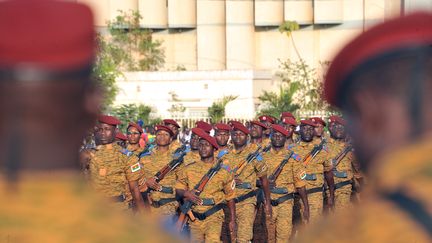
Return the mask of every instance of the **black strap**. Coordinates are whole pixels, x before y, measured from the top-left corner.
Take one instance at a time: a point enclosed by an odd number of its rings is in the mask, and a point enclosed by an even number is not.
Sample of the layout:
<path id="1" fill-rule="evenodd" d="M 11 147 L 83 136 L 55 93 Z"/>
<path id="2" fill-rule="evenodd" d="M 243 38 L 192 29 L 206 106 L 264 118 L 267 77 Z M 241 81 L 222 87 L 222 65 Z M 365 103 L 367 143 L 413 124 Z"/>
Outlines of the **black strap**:
<path id="1" fill-rule="evenodd" d="M 225 203 L 219 203 L 217 204 L 205 212 L 204 213 L 200 213 L 198 212 L 192 211 L 193 215 L 199 220 L 204 220 L 210 216 L 214 214 L 220 210 L 226 207 L 228 205 Z"/>
<path id="2" fill-rule="evenodd" d="M 398 192 L 390 193 L 385 194 L 384 197 L 395 204 L 408 214 L 420 225 L 426 230 L 430 237 L 432 237 L 432 217 L 422 204 L 422 203 L 415 200 L 411 198 L 399 190 Z"/>
<path id="3" fill-rule="evenodd" d="M 120 195 L 118 196 L 113 196 L 109 197 L 110 200 L 114 202 L 124 202 L 126 198 L 125 197 L 124 195 Z"/>
<path id="4" fill-rule="evenodd" d="M 236 198 L 235 197 L 235 202 L 238 203 L 243 201 L 247 199 L 255 196 L 257 192 L 257 190 L 253 190 L 248 193 L 242 195 Z"/>
<path id="5" fill-rule="evenodd" d="M 174 198 L 165 198 L 161 199 L 157 201 L 152 201 L 152 204 L 151 204 L 154 208 L 158 208 L 172 202 L 176 201 L 176 199 Z"/>
<path id="6" fill-rule="evenodd" d="M 295 193 L 290 193 L 288 194 L 287 194 L 274 200 L 271 200 L 272 207 L 273 206 L 277 206 L 282 203 L 289 200 L 294 199 Z"/>
<path id="7" fill-rule="evenodd" d="M 352 183 L 352 181 L 350 180 L 345 180 L 347 181 L 343 181 L 335 184 L 335 189 L 338 189 L 347 185 L 351 185 Z"/>
<path id="8" fill-rule="evenodd" d="M 316 188 L 307 189 L 306 192 L 307 194 L 311 194 L 319 192 L 323 192 L 323 187 L 314 187 Z"/>

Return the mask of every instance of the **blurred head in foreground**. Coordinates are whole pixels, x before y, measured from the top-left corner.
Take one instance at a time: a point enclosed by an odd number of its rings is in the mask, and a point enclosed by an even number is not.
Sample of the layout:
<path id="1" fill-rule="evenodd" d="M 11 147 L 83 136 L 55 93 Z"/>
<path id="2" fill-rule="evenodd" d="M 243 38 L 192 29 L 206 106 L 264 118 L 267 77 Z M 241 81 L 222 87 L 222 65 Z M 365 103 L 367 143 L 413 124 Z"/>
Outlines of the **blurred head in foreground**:
<path id="1" fill-rule="evenodd" d="M 432 167 L 430 150 L 432 151 L 432 75 L 432 13 L 414 13 L 377 25 L 359 36 L 346 46 L 336 57 L 329 68 L 324 84 L 325 99 L 331 104 L 341 109 L 347 121 L 349 132 L 353 139 L 357 155 L 367 172 L 369 187 L 364 193 L 360 202 L 354 210 L 343 212 L 339 215 L 335 215 L 318 225 L 312 227 L 300 237 L 303 242 L 432 242 L 432 198 L 429 191 L 432 186 Z"/>

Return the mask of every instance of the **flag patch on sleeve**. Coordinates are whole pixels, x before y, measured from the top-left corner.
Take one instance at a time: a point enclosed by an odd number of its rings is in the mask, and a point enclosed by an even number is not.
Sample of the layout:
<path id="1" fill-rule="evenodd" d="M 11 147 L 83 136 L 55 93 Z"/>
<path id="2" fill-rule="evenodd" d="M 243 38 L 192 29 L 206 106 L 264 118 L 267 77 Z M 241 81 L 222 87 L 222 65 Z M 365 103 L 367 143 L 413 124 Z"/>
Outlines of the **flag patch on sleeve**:
<path id="1" fill-rule="evenodd" d="M 141 168 L 141 166 L 139 162 L 135 164 L 130 167 L 132 172 L 136 172 L 140 170 Z"/>

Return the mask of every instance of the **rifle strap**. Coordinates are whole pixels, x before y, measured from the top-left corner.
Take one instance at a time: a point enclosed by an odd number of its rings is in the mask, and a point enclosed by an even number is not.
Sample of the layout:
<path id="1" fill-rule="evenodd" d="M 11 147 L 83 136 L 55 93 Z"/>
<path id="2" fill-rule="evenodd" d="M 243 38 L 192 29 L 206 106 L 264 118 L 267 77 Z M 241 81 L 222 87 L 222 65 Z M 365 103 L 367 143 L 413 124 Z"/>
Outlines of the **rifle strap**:
<path id="1" fill-rule="evenodd" d="M 174 198 L 164 198 L 162 199 L 161 199 L 157 201 L 152 201 L 151 206 L 155 208 L 158 208 L 172 202 L 176 201 L 176 199 Z"/>
<path id="2" fill-rule="evenodd" d="M 335 184 L 335 189 L 338 189 L 343 187 L 347 185 L 351 185 L 352 183 L 352 181 L 350 180 L 345 180 L 347 181 L 343 181 Z"/>
<path id="3" fill-rule="evenodd" d="M 336 157 L 337 158 L 340 156 L 341 156 L 339 160 L 339 163 L 338 161 L 335 165 L 334 163 L 333 165 L 335 168 L 338 164 L 339 166 L 340 160 L 341 162 L 345 156 L 352 150 L 350 149 L 346 151 L 344 150 L 346 149 L 344 149 L 341 154 L 338 154 L 334 159 L 337 161 Z"/>
<path id="4" fill-rule="evenodd" d="M 208 210 L 203 213 L 199 213 L 199 212 L 192 211 L 194 216 L 198 219 L 200 220 L 204 220 L 210 216 L 216 213 L 220 210 L 226 207 L 227 206 L 226 203 L 218 203 Z"/>
<path id="5" fill-rule="evenodd" d="M 429 237 L 432 237 L 432 217 L 426 209 L 424 205 L 420 202 L 411 198 L 401 191 L 396 191 L 398 192 L 386 193 L 384 194 L 384 198 L 390 201 L 396 205 L 402 210 L 406 213 L 418 224 L 422 226 L 425 231 L 429 234 Z"/>
<path id="6" fill-rule="evenodd" d="M 284 202 L 289 200 L 294 199 L 294 197 L 295 193 L 290 193 L 273 200 L 271 200 L 272 207 L 273 206 L 277 206 L 282 203 L 284 203 Z"/>
<path id="7" fill-rule="evenodd" d="M 243 201 L 249 198 L 253 197 L 257 194 L 257 190 L 253 190 L 248 193 L 242 195 L 236 198 L 235 197 L 235 202 L 238 203 Z"/>

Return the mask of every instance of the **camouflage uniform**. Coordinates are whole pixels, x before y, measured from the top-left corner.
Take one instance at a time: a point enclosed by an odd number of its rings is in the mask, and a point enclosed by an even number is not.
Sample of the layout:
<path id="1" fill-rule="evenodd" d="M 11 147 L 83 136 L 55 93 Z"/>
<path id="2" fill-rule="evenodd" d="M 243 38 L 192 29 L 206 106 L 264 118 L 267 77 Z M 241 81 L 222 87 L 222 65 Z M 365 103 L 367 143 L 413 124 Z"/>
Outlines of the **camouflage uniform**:
<path id="1" fill-rule="evenodd" d="M 20 175 L 20 180 L 15 183 L 7 182 L 5 178 L 0 176 L 0 220 L 0 242 L 26 243 L 31 242 L 158 242 L 162 243 L 175 241 L 172 236 L 158 228 L 152 221 L 142 218 L 135 218 L 131 215 L 126 215 L 115 206 L 98 197 L 82 182 L 82 178 L 77 174 L 71 171 L 54 172 L 56 171 L 24 173 Z M 12 194 L 10 188 L 15 188 Z"/>
<path id="2" fill-rule="evenodd" d="M 352 242 L 356 243 L 369 242 L 412 242 L 421 243 L 432 242 L 432 238 L 425 228 L 408 212 L 383 195 L 388 193 L 403 192 L 409 192 L 408 196 L 422 205 L 428 215 L 432 215 L 432 198 L 429 193 L 432 186 L 432 165 L 429 154 L 432 149 L 431 136 L 423 140 L 405 147 L 382 154 L 376 160 L 371 163 L 370 185 L 374 186 L 365 189 L 361 204 L 354 210 L 346 210 L 338 212 L 328 217 L 324 224 L 317 224 L 305 230 L 299 238 L 299 242 L 311 243 L 318 242 Z"/>
<path id="3" fill-rule="evenodd" d="M 336 210 L 350 207 L 351 203 L 352 186 L 353 174 L 353 163 L 355 163 L 353 153 L 349 151 L 344 158 L 340 162 L 335 169 L 339 172 L 345 172 L 347 176 L 346 178 L 338 178 L 336 173 L 334 176 L 335 184 L 338 187 L 343 183 L 352 182 L 348 184 L 336 189 L 335 192 L 335 197 L 334 206 Z M 346 142 L 337 140 L 330 138 L 327 143 L 327 147 L 329 152 L 330 158 L 333 159 L 348 145 Z M 328 191 L 325 192 L 328 193 Z"/>
<path id="4" fill-rule="evenodd" d="M 235 184 L 232 173 L 228 172 L 228 168 L 224 166 L 208 183 L 200 195 L 200 198 L 204 198 L 213 199 L 216 204 L 228 201 L 235 198 Z M 193 242 L 220 242 L 221 229 L 224 215 L 222 209 L 216 213 L 201 221 L 197 219 L 189 224 L 190 226 Z M 197 161 L 199 162 L 194 162 L 187 165 L 179 172 L 178 180 L 176 184 L 176 189 L 192 190 L 194 187 L 205 174 L 214 164 Z M 203 213 L 213 207 L 211 206 L 200 206 L 196 205 L 192 208 L 194 212 Z"/>
<path id="5" fill-rule="evenodd" d="M 173 140 L 170 145 L 170 151 L 173 152 L 177 149 L 181 147 L 182 145 L 182 143 L 178 140 Z"/>
<path id="6" fill-rule="evenodd" d="M 307 190 L 314 188 L 322 188 L 324 184 L 324 178 L 323 171 L 330 171 L 332 168 L 328 153 L 324 147 L 316 156 L 313 160 L 306 165 L 302 164 L 302 171 L 310 175 L 315 173 L 316 177 L 316 180 L 305 180 Z M 308 194 L 308 200 L 309 204 L 310 216 L 309 222 L 313 222 L 317 220 L 322 214 L 323 208 L 323 194 L 322 191 Z M 306 142 L 302 141 L 296 146 L 291 149 L 295 154 L 299 155 L 298 159 L 301 163 L 304 158 L 313 148 L 317 144 L 321 142 L 320 139 L 315 139 L 310 142 Z"/>
<path id="7" fill-rule="evenodd" d="M 272 208 L 273 216 L 269 225 L 267 225 L 269 239 L 275 239 L 275 242 L 288 242 L 293 227 L 292 222 L 293 203 L 294 204 L 293 200 L 288 200 Z M 289 193 L 295 192 L 296 188 L 304 187 L 306 184 L 299 176 L 302 170 L 302 164 L 293 158 L 296 156 L 292 156 L 288 163 L 284 166 L 282 171 L 276 181 L 275 187 L 280 188 L 286 188 Z M 280 151 L 276 151 L 272 149 L 269 153 L 265 153 L 263 157 L 267 164 L 269 173 L 273 173 L 284 159 L 291 151 L 284 149 Z M 271 193 L 272 200 L 274 200 L 285 195 Z"/>
<path id="8" fill-rule="evenodd" d="M 183 166 L 184 166 L 191 163 L 196 162 L 202 161 L 201 160 L 198 150 L 192 151 L 192 150 L 186 154 L 184 158 Z M 216 154 L 218 153 L 216 150 Z"/>
<path id="9" fill-rule="evenodd" d="M 157 216 L 171 216 L 175 215 L 178 203 L 175 199 L 175 192 L 174 188 L 177 178 L 176 172 L 180 169 L 176 168 L 175 170 L 168 173 L 163 180 L 158 183 L 162 186 L 168 187 L 173 189 L 173 193 L 168 193 L 153 191 L 148 195 L 152 203 L 151 212 Z M 151 155 L 147 156 L 141 158 L 140 161 L 143 167 L 143 178 L 148 179 L 154 177 L 156 173 L 169 163 L 172 159 L 171 151 L 161 152 L 157 148 L 152 151 Z M 164 201 L 172 201 L 161 206 L 157 203 L 162 203 Z"/>
<path id="10" fill-rule="evenodd" d="M 90 169 L 90 181 L 94 188 L 103 195 L 116 201 L 121 201 L 121 197 L 125 201 L 121 204 L 127 209 L 132 198 L 128 182 L 131 181 L 138 181 L 141 175 L 141 167 L 136 156 L 116 144 L 108 144 L 106 145 L 101 145 L 97 146 L 96 151 L 90 161 L 89 167 Z"/>
<path id="11" fill-rule="evenodd" d="M 139 147 L 135 149 L 136 148 L 132 148 L 132 146 L 128 145 L 126 148 L 127 150 L 131 152 L 136 156 L 138 157 L 144 150 L 144 148 Z"/>
<path id="12" fill-rule="evenodd" d="M 248 242 L 252 240 L 253 234 L 253 225 L 255 218 L 256 197 L 254 196 L 236 204 L 236 214 L 238 229 L 237 238 L 238 242 Z M 256 189 L 256 179 L 263 176 L 267 176 L 267 166 L 264 160 L 260 161 L 254 160 L 249 164 L 245 167 L 243 171 L 238 177 L 243 183 L 249 183 L 253 189 L 244 189 L 236 188 L 236 194 L 239 196 L 244 195 Z M 244 161 L 249 154 L 250 153 L 256 151 L 253 147 L 248 145 L 241 151 L 236 151 L 234 148 L 226 157 L 226 165 L 227 163 L 232 170 L 243 161 Z"/>

